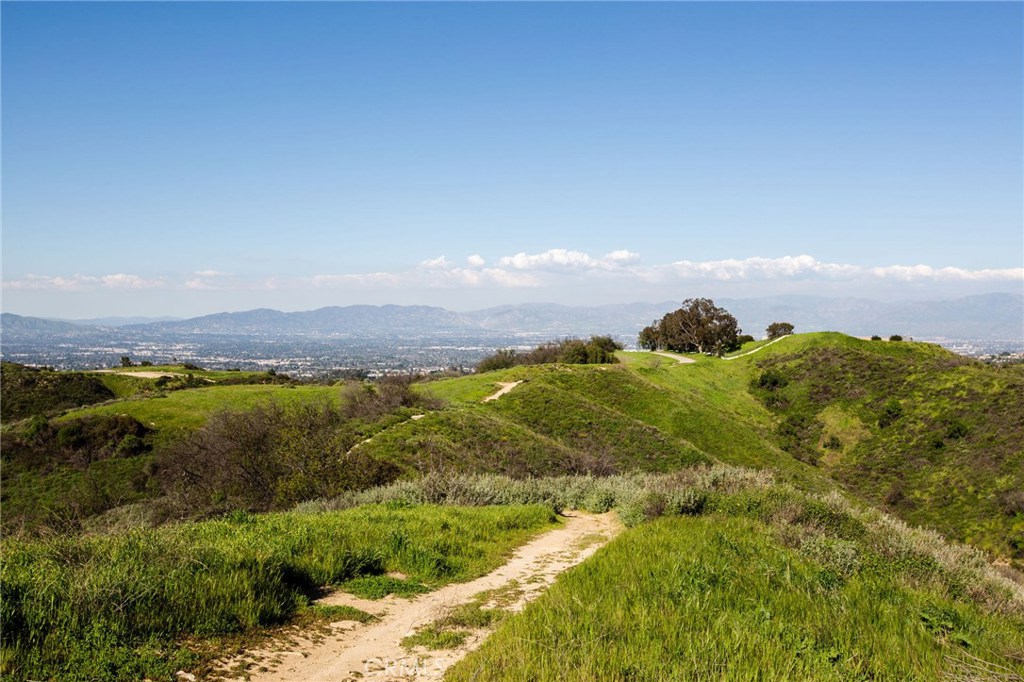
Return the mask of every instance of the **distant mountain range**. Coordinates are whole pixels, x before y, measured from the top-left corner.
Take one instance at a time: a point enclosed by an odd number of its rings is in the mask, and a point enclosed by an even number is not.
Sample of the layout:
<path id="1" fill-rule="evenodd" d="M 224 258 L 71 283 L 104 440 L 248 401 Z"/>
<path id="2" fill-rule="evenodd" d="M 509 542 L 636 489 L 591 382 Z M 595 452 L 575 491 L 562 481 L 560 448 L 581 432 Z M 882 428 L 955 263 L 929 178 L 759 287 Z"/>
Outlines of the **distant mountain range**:
<path id="1" fill-rule="evenodd" d="M 509 305 L 462 313 L 432 306 L 332 306 L 309 311 L 285 312 L 269 309 L 219 313 L 185 320 L 168 319 L 138 323 L 129 318 L 103 318 L 76 322 L 49 320 L 3 313 L 0 328 L 4 341 L 23 341 L 51 336 L 80 337 L 114 334 L 168 336 L 216 335 L 233 336 L 333 336 L 407 338 L 437 335 L 481 336 L 560 336 L 608 333 L 631 342 L 641 328 L 679 306 L 679 301 L 591 306 L 568 306 L 553 304 L 529 304 Z M 839 331 L 858 336 L 898 334 L 935 339 L 1024 340 L 1024 296 L 1000 293 L 933 302 L 886 302 L 864 299 L 803 296 L 780 296 L 750 299 L 721 299 L 716 302 L 736 316 L 743 330 L 758 338 L 772 321 L 792 322 L 798 331 Z"/>
<path id="2" fill-rule="evenodd" d="M 70 319 L 52 318 L 57 321 L 68 322 L 78 325 L 84 325 L 108 327 L 116 327 L 151 323 L 155 322 L 178 321 L 184 318 L 170 316 L 152 317 L 147 317 L 135 316 L 133 317 L 111 317 L 84 319 Z"/>

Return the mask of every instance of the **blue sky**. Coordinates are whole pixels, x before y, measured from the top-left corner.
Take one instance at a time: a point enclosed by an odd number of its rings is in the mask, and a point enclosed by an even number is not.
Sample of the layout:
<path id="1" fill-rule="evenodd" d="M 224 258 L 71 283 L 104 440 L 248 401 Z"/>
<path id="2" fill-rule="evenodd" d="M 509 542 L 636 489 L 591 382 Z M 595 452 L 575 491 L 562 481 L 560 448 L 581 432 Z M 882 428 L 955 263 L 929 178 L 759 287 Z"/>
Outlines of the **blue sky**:
<path id="1" fill-rule="evenodd" d="M 790 293 L 938 298 L 990 291 L 1021 291 L 1024 284 L 1024 4 L 1014 3 L 42 3 L 2 3 L 3 310 L 23 314 L 70 317 L 116 314 L 186 315 L 267 306 L 290 310 L 356 303 L 426 303 L 461 309 L 519 301 L 591 303 Z"/>

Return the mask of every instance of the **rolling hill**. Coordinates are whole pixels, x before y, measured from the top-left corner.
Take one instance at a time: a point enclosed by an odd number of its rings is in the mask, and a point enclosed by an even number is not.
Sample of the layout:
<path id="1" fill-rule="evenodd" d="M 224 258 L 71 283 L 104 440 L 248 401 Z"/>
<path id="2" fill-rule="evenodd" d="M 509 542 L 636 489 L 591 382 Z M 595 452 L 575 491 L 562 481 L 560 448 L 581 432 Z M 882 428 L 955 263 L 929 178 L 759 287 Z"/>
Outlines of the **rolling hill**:
<path id="1" fill-rule="evenodd" d="M 282 620 L 318 617 L 308 599 L 353 577 L 383 590 L 407 588 L 381 571 L 398 570 L 426 583 L 445 581 L 454 551 L 476 556 L 493 543 L 502 548 L 488 560 L 493 567 L 510 548 L 509 527 L 519 539 L 551 522 L 542 509 L 615 510 L 629 528 L 518 615 L 459 612 L 470 621 L 443 621 L 429 637 L 467 637 L 463 628 L 497 628 L 486 644 L 450 672 L 452 679 L 512 680 L 517 669 L 535 679 L 997 679 L 1024 673 L 1024 580 L 1015 568 L 1024 568 L 1023 366 L 990 367 L 929 344 L 862 340 L 831 332 L 793 335 L 731 360 L 622 352 L 614 365 L 536 365 L 414 384 L 233 385 L 228 371 L 174 391 L 121 389 L 122 399 L 4 424 L 4 620 L 13 629 L 0 668 L 37 679 L 172 679 L 177 669 L 204 669 L 213 653 Z M 320 535 L 351 526 L 353 517 L 382 536 L 346 541 L 335 553 Z M 90 636 L 93 593 L 92 584 L 121 606 L 103 611 L 104 636 Z M 217 589 L 216 608 L 183 609 L 181 595 Z M 198 584 L 194 566 L 180 557 L 196 553 L 217 570 L 216 582 Z M 59 542 L 32 538 L 32 519 L 66 534 Z M 440 534 L 473 524 L 471 548 Z M 173 503 L 184 479 L 200 482 L 184 497 L 185 517 Z M 424 530 L 398 532 L 412 515 Z M 968 542 L 987 551 L 947 544 L 947 539 Z M 77 607 L 47 596 L 71 594 Z M 283 596 L 263 607 L 263 593 Z"/>

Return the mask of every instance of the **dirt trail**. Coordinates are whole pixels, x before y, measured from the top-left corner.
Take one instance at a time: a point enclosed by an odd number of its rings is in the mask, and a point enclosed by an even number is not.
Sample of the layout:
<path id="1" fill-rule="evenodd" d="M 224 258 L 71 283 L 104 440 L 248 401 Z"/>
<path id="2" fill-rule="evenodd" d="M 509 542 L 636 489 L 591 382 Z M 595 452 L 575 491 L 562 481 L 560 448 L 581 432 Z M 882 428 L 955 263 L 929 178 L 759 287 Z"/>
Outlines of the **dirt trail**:
<path id="1" fill-rule="evenodd" d="M 517 386 L 522 383 L 522 380 L 518 381 L 512 382 L 497 382 L 497 384 L 500 388 L 497 392 L 484 398 L 481 402 L 488 402 L 496 400 L 512 390 Z"/>
<path id="2" fill-rule="evenodd" d="M 268 671 L 250 673 L 251 682 L 348 682 L 358 680 L 376 680 L 382 682 L 441 680 L 448 668 L 482 643 L 489 631 L 476 631 L 460 646 L 452 650 L 428 651 L 419 647 L 411 651 L 402 647 L 401 640 L 420 627 L 437 621 L 458 606 L 472 602 L 479 593 L 497 591 L 502 599 L 484 606 L 499 606 L 515 612 L 541 594 L 562 572 L 586 559 L 621 530 L 621 524 L 612 513 L 597 515 L 574 511 L 559 528 L 541 535 L 518 549 L 508 563 L 487 575 L 467 583 L 453 584 L 409 600 L 393 596 L 379 601 L 370 601 L 339 592 L 329 595 L 319 602 L 330 605 L 350 605 L 378 616 L 377 621 L 365 625 L 349 621 L 331 624 L 329 634 L 320 641 L 295 639 L 285 651 L 252 652 L 246 659 L 275 658 L 281 662 Z"/>
<path id="3" fill-rule="evenodd" d="M 676 360 L 676 364 L 691 364 L 696 362 L 694 359 L 687 357 L 675 355 L 663 352 L 655 351 L 650 351 L 652 354 L 657 355 L 674 360 Z"/>
<path id="4" fill-rule="evenodd" d="M 752 354 L 757 352 L 763 349 L 788 337 L 790 335 L 786 335 L 772 340 L 759 347 L 747 352 L 732 356 L 721 358 L 724 360 L 732 360 Z"/>
<path id="5" fill-rule="evenodd" d="M 390 430 L 407 422 L 403 421 L 389 427 L 357 443 L 348 449 L 346 454 L 350 454 L 363 445 L 369 443 L 382 434 Z M 412 421 L 417 421 L 425 417 L 426 415 L 421 413 L 412 415 L 409 419 Z"/>
<path id="6" fill-rule="evenodd" d="M 123 371 L 108 369 L 92 370 L 93 373 L 99 373 L 121 375 L 142 378 L 157 379 L 163 377 L 173 378 L 185 376 L 180 373 L 160 371 Z"/>

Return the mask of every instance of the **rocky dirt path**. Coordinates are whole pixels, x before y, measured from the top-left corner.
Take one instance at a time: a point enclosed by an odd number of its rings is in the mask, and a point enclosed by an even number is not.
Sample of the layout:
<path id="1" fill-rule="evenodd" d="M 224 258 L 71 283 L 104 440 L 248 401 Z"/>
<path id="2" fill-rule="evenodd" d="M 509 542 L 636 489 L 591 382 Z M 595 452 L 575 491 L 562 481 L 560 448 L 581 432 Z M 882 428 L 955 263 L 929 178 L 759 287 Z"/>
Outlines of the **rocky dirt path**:
<path id="1" fill-rule="evenodd" d="M 512 390 L 517 386 L 522 383 L 522 380 L 518 381 L 512 382 L 497 382 L 497 384 L 500 388 L 497 392 L 484 398 L 481 402 L 488 402 L 496 400 Z"/>
<path id="2" fill-rule="evenodd" d="M 565 517 L 563 525 L 536 538 L 519 548 L 505 565 L 471 582 L 450 585 L 409 600 L 393 596 L 374 602 L 336 591 L 318 602 L 327 605 L 349 605 L 376 615 L 378 620 L 367 624 L 346 621 L 330 624 L 330 633 L 318 639 L 293 638 L 282 648 L 261 652 L 252 652 L 227 664 L 233 667 L 246 660 L 278 661 L 258 664 L 271 669 L 249 672 L 251 682 L 349 682 L 371 680 L 386 682 L 440 680 L 448 668 L 482 643 L 490 630 L 476 630 L 459 646 L 450 650 L 428 651 L 420 647 L 408 651 L 400 642 L 419 628 L 442 619 L 458 606 L 483 601 L 486 608 L 496 607 L 516 611 L 541 594 L 561 573 L 585 560 L 621 530 L 621 524 L 613 513 L 599 515 L 573 511 Z"/>

